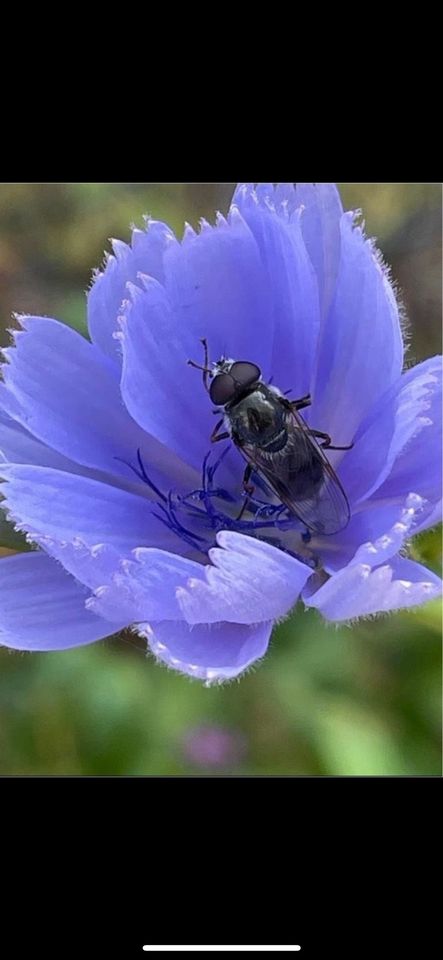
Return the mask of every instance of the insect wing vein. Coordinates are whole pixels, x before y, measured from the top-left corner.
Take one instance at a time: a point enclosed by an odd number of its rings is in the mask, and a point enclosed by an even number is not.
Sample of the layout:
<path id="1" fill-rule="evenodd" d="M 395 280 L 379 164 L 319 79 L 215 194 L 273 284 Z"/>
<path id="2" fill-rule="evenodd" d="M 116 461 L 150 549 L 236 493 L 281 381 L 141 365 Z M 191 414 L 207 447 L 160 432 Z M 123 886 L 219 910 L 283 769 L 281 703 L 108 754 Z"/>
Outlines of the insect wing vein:
<path id="1" fill-rule="evenodd" d="M 317 534 L 330 535 L 344 528 L 349 521 L 350 513 L 348 501 L 342 486 L 324 452 L 309 431 L 309 427 L 296 411 L 291 411 L 287 417 L 288 443 L 284 450 L 271 457 L 257 447 L 251 444 L 236 445 L 244 457 L 262 477 L 273 491 L 295 516 L 312 531 Z"/>

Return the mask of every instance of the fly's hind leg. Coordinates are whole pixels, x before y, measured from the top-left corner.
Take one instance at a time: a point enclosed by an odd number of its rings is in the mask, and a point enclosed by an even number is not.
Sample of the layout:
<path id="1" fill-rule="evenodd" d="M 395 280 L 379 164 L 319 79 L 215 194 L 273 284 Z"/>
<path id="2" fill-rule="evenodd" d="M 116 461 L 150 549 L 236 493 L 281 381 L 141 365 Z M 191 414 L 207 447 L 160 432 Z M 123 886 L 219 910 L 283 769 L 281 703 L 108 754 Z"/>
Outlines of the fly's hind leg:
<path id="1" fill-rule="evenodd" d="M 246 496 L 240 512 L 236 518 L 237 521 L 241 519 L 244 513 L 248 506 L 250 499 L 254 492 L 255 488 L 249 481 L 252 471 L 252 467 L 249 463 L 245 469 L 243 480 L 243 489 L 246 494 Z"/>
<path id="2" fill-rule="evenodd" d="M 297 411 L 302 409 L 311 405 L 312 400 L 310 394 L 308 394 L 298 399 L 292 401 L 285 398 L 287 397 L 279 397 L 280 403 L 288 410 L 292 410 Z"/>
<path id="3" fill-rule="evenodd" d="M 300 410 L 311 405 L 312 400 L 310 393 L 297 400 L 290 401 L 291 407 L 296 410 Z"/>
<path id="4" fill-rule="evenodd" d="M 354 445 L 353 441 L 351 444 L 343 446 L 337 446 L 333 445 L 331 441 L 331 437 L 326 433 L 318 430 L 310 429 L 309 432 L 313 437 L 323 440 L 323 443 L 320 444 L 323 449 L 338 450 L 350 450 Z"/>

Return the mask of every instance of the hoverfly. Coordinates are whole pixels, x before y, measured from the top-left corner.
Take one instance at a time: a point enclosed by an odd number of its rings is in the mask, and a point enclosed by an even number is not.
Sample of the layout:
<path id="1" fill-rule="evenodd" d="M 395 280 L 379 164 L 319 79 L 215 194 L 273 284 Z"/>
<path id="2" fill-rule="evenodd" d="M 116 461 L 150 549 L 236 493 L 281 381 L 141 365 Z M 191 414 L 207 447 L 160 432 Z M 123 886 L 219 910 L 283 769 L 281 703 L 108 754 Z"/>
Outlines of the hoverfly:
<path id="1" fill-rule="evenodd" d="M 333 446 L 328 434 L 310 428 L 298 412 L 311 404 L 310 394 L 291 402 L 278 389 L 262 381 L 260 368 L 254 362 L 222 359 L 209 368 L 207 340 L 201 339 L 205 352 L 205 362 L 203 367 L 190 360 L 189 364 L 202 370 L 204 385 L 214 405 L 224 408 L 224 415 L 216 425 L 210 439 L 215 442 L 230 438 L 247 462 L 243 480 L 244 491 L 247 495 L 238 519 L 242 516 L 254 491 L 249 479 L 253 471 L 260 476 L 292 514 L 296 516 L 314 534 L 331 535 L 345 528 L 350 518 L 349 504 L 342 486 L 326 456 L 325 449 L 346 450 L 354 446 Z M 227 429 L 219 434 L 222 423 Z"/>

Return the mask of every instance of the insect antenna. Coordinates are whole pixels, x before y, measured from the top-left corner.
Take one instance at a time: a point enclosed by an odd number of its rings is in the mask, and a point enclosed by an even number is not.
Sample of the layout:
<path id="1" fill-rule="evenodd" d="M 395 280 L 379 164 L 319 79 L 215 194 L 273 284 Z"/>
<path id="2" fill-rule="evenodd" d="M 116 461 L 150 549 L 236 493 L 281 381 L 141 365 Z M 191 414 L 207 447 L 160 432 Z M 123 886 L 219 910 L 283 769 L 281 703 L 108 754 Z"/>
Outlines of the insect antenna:
<path id="1" fill-rule="evenodd" d="M 191 360 L 187 361 L 188 365 L 200 370 L 203 371 L 203 383 L 206 391 L 209 392 L 208 381 L 208 375 L 212 375 L 212 371 L 209 365 L 209 357 L 208 346 L 206 338 L 201 338 L 200 341 L 202 343 L 204 350 L 204 366 L 199 365 L 195 361 Z"/>

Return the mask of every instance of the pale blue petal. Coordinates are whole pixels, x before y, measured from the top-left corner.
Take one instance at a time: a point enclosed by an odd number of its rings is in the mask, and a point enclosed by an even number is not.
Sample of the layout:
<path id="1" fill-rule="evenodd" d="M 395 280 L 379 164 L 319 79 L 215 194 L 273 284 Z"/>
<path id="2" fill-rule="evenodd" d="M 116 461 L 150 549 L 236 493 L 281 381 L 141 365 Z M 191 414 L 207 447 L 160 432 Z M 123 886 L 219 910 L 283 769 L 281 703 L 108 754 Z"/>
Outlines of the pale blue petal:
<path id="1" fill-rule="evenodd" d="M 334 575 L 328 582 L 309 598 L 305 598 L 306 605 L 317 609 L 328 620 L 349 620 L 375 613 L 381 613 L 408 607 L 414 607 L 433 599 L 441 594 L 441 579 L 419 564 L 401 557 L 394 557 L 386 564 L 372 569 L 367 563 L 353 563 Z"/>
<path id="2" fill-rule="evenodd" d="M 442 514 L 443 502 L 441 497 L 432 508 L 424 515 L 422 515 L 420 520 L 414 530 L 414 533 L 418 533 L 430 528 L 442 522 Z"/>
<path id="3" fill-rule="evenodd" d="M 3 350 L 8 362 L 2 366 L 5 386 L 2 390 L 0 400 L 4 411 L 38 439 L 64 456 L 85 466 L 117 475 L 130 476 L 128 468 L 116 458 L 135 460 L 138 447 L 144 454 L 147 462 L 151 458 L 150 440 L 127 413 L 122 402 L 118 378 L 112 366 L 100 351 L 69 327 L 48 318 L 22 317 L 21 322 L 24 329 L 14 334 L 14 347 Z"/>
<path id="4" fill-rule="evenodd" d="M 371 410 L 357 431 L 354 448 L 344 456 L 340 466 L 340 478 L 351 504 L 375 496 L 384 499 L 390 497 L 403 498 L 412 490 L 419 492 L 425 498 L 434 501 L 441 493 L 441 396 L 442 362 L 441 357 L 434 357 L 408 370 L 395 383 L 379 400 Z"/>
<path id="5" fill-rule="evenodd" d="M 69 458 L 87 469 L 75 468 L 70 472 L 104 474 L 125 486 L 140 487 L 145 496 L 152 496 L 146 483 L 137 479 L 129 464 L 137 466 L 137 454 L 139 450 L 150 478 L 158 485 L 183 492 L 194 487 L 197 477 L 177 456 L 139 426 L 126 410 L 121 396 L 118 372 L 99 350 L 70 328 L 49 318 L 27 317 L 20 320 L 25 330 L 15 333 L 15 347 L 4 351 L 8 361 L 3 367 L 5 385 L 0 384 L 0 405 L 8 416 L 46 445 L 62 455 L 59 459 L 43 450 L 41 463 L 64 469 L 70 469 L 64 458 Z M 37 450 L 28 462 L 36 462 Z M 0 422 L 0 450 L 2 433 Z"/>
<path id="6" fill-rule="evenodd" d="M 305 395 L 309 390 L 313 369 L 315 348 L 320 322 L 317 280 L 303 240 L 301 225 L 301 211 L 296 211 L 289 223 L 276 212 L 273 204 L 264 193 L 261 200 L 256 191 L 241 185 L 235 193 L 230 217 L 238 216 L 237 208 L 250 228 L 257 242 L 270 299 L 272 325 L 261 329 L 257 322 L 254 343 L 260 330 L 260 337 L 271 338 L 270 366 L 263 369 L 264 379 L 272 377 L 276 386 L 285 391 L 292 389 L 294 397 Z M 247 358 L 255 361 L 254 355 Z"/>
<path id="7" fill-rule="evenodd" d="M 164 251 L 170 243 L 178 243 L 168 225 L 158 221 L 148 221 L 146 230 L 133 230 L 131 247 L 119 241 L 114 241 L 114 256 L 108 255 L 104 271 L 95 273 L 94 281 L 88 295 L 88 323 L 91 339 L 101 350 L 119 366 L 122 361 L 118 345 L 114 338 L 114 334 L 117 329 L 117 318 L 121 310 L 122 301 L 126 298 L 126 285 L 128 281 L 138 283 L 138 273 L 148 274 L 162 282 L 164 277 L 163 264 Z"/>
<path id="8" fill-rule="evenodd" d="M 143 291 L 133 286 L 128 291 L 131 297 L 120 320 L 119 338 L 123 356 L 121 391 L 127 408 L 134 419 L 160 442 L 172 448 L 178 456 L 199 470 L 205 455 L 210 447 L 210 436 L 214 426 L 211 403 L 203 388 L 200 375 L 187 364 L 187 359 L 193 356 L 201 363 L 201 344 L 191 331 L 179 326 L 163 287 L 155 281 L 146 279 Z"/>
<path id="9" fill-rule="evenodd" d="M 1 504 L 18 529 L 25 531 L 31 540 L 38 543 L 59 559 L 81 580 L 83 571 L 82 547 L 91 548 L 103 544 L 116 550 L 120 556 L 129 554 L 135 547 L 153 545 L 172 550 L 177 549 L 178 539 L 155 515 L 156 506 L 143 498 L 97 481 L 42 467 L 0 464 L 0 473 L 8 482 L 1 487 L 5 499 Z M 89 563 L 85 564 L 85 582 L 89 583 Z M 79 551 L 64 549 L 67 544 L 79 547 Z"/>
<path id="10" fill-rule="evenodd" d="M 435 506 L 440 500 L 442 491 L 442 410 L 441 379 L 441 357 L 437 357 L 414 368 L 405 375 L 412 384 L 415 379 L 413 371 L 417 371 L 417 380 L 422 368 L 426 368 L 427 387 L 423 387 L 424 394 L 416 420 L 416 429 L 408 443 L 398 450 L 393 466 L 383 483 L 379 486 L 374 495 L 377 500 L 392 498 L 400 499 L 409 490 L 414 490 Z"/>
<path id="11" fill-rule="evenodd" d="M 256 241 L 242 218 L 236 210 L 228 221 L 219 215 L 215 228 L 203 221 L 199 235 L 188 233 L 183 245 L 169 246 L 164 259 L 166 292 L 175 317 L 175 338 L 183 351 L 183 364 L 189 357 L 201 363 L 203 357 L 200 338 L 207 337 L 211 362 L 224 357 L 251 360 L 258 364 L 265 375 L 269 377 L 269 365 L 272 343 L 272 318 L 269 294 Z M 180 384 L 186 383 L 183 365 L 179 362 L 174 374 Z M 194 380 L 199 378 L 194 370 Z"/>
<path id="12" fill-rule="evenodd" d="M 1 408 L 2 401 L 6 390 L 4 384 L 0 383 L 0 460 L 13 463 L 24 463 L 51 467 L 73 473 L 83 473 L 85 469 L 79 465 L 38 440 Z"/>
<path id="13" fill-rule="evenodd" d="M 106 540 L 114 546 L 130 547 L 140 545 L 144 530 L 152 524 L 149 502 L 134 495 L 91 479 L 72 475 L 44 467 L 6 464 L 0 466 L 1 475 L 8 481 L 2 488 L 5 498 L 3 504 L 16 522 L 30 530 L 69 541 L 81 535 L 88 544 Z"/>
<path id="14" fill-rule="evenodd" d="M 60 562 L 67 572 L 71 574 L 81 583 L 93 590 L 110 581 L 115 572 L 119 569 L 123 557 L 129 555 L 129 550 L 103 543 L 87 544 L 78 536 L 71 541 L 54 539 L 46 534 L 34 534 L 34 541 L 46 553 L 54 559 Z M 111 614 L 107 619 L 121 622 L 123 610 L 117 616 Z M 130 622 L 130 617 L 125 621 Z M 98 611 L 94 611 L 101 615 Z"/>
<path id="15" fill-rule="evenodd" d="M 150 648 L 156 657 L 173 669 L 191 676 L 206 680 L 207 684 L 219 683 L 237 676 L 266 653 L 272 628 L 272 623 L 263 623 L 250 626 L 233 623 L 223 623 L 207 625 L 190 626 L 183 622 L 164 621 L 156 623 L 138 625 L 137 632 L 147 639 Z"/>
<path id="16" fill-rule="evenodd" d="M 352 563 L 333 576 L 310 597 L 305 597 L 305 605 L 317 608 L 325 619 L 335 621 L 344 621 L 372 614 L 416 606 L 441 595 L 441 579 L 426 568 L 417 563 L 397 556 L 393 558 L 386 564 L 373 568 L 367 563 Z"/>
<path id="17" fill-rule="evenodd" d="M 124 560 L 110 582 L 101 585 L 87 603 L 99 614 L 111 618 L 124 614 L 132 622 L 144 620 L 178 620 L 183 618 L 189 623 L 214 623 L 223 621 L 248 624 L 285 617 L 296 602 L 302 588 L 312 572 L 311 568 L 289 555 L 264 542 L 230 531 L 223 531 L 216 536 L 219 547 L 209 550 L 211 565 L 204 565 L 160 550 L 139 548 L 130 559 Z"/>
<path id="18" fill-rule="evenodd" d="M 329 434 L 334 444 L 348 444 L 352 441 L 362 420 L 385 391 L 401 374 L 403 359 L 402 337 L 397 306 L 391 286 L 371 243 L 365 239 L 361 229 L 354 226 L 352 215 L 344 214 L 340 222 L 341 236 L 340 262 L 334 299 L 328 313 L 323 319 L 320 333 L 316 371 L 311 392 L 313 396 L 310 421 L 313 427 Z"/>
<path id="19" fill-rule="evenodd" d="M 334 296 L 340 258 L 340 221 L 343 211 L 339 193 L 334 183 L 297 183 L 294 200 L 295 207 L 303 205 L 301 224 L 303 238 L 317 277 L 321 315 L 326 316 Z"/>
<path id="20" fill-rule="evenodd" d="M 0 587 L 2 598 L 0 613 L 0 645 L 20 650 L 41 651 L 54 651 L 88 644 L 108 636 L 125 626 L 125 622 L 111 624 L 85 608 L 87 591 L 71 577 L 55 562 L 41 552 L 33 552 L 0 559 Z"/>
<path id="21" fill-rule="evenodd" d="M 186 584 L 191 577 L 204 577 L 205 566 L 177 555 L 153 548 L 141 548 L 134 551 L 129 559 L 123 560 L 116 570 L 111 570 L 111 576 L 108 581 L 104 578 L 87 602 L 88 608 L 109 619 L 119 619 L 123 614 L 131 622 L 160 620 L 183 620 L 183 614 L 176 596 L 177 588 Z"/>
<path id="22" fill-rule="evenodd" d="M 177 591 L 179 604 L 188 623 L 215 623 L 222 620 L 237 623 L 255 623 L 259 621 L 274 620 L 285 617 L 295 604 L 304 585 L 312 573 L 312 569 L 295 558 L 265 542 L 230 531 L 222 531 L 217 536 L 218 547 L 208 551 L 213 566 L 204 567 L 205 577 L 191 577 L 185 586 L 180 586 Z"/>
<path id="23" fill-rule="evenodd" d="M 370 501 L 362 506 L 352 517 L 347 527 L 332 538 L 323 538 L 319 547 L 324 568 L 330 573 L 339 570 L 352 561 L 368 563 L 372 566 L 378 565 L 397 553 L 409 538 L 419 530 L 424 518 L 428 516 L 432 506 L 417 494 L 412 493 L 400 501 Z"/>

